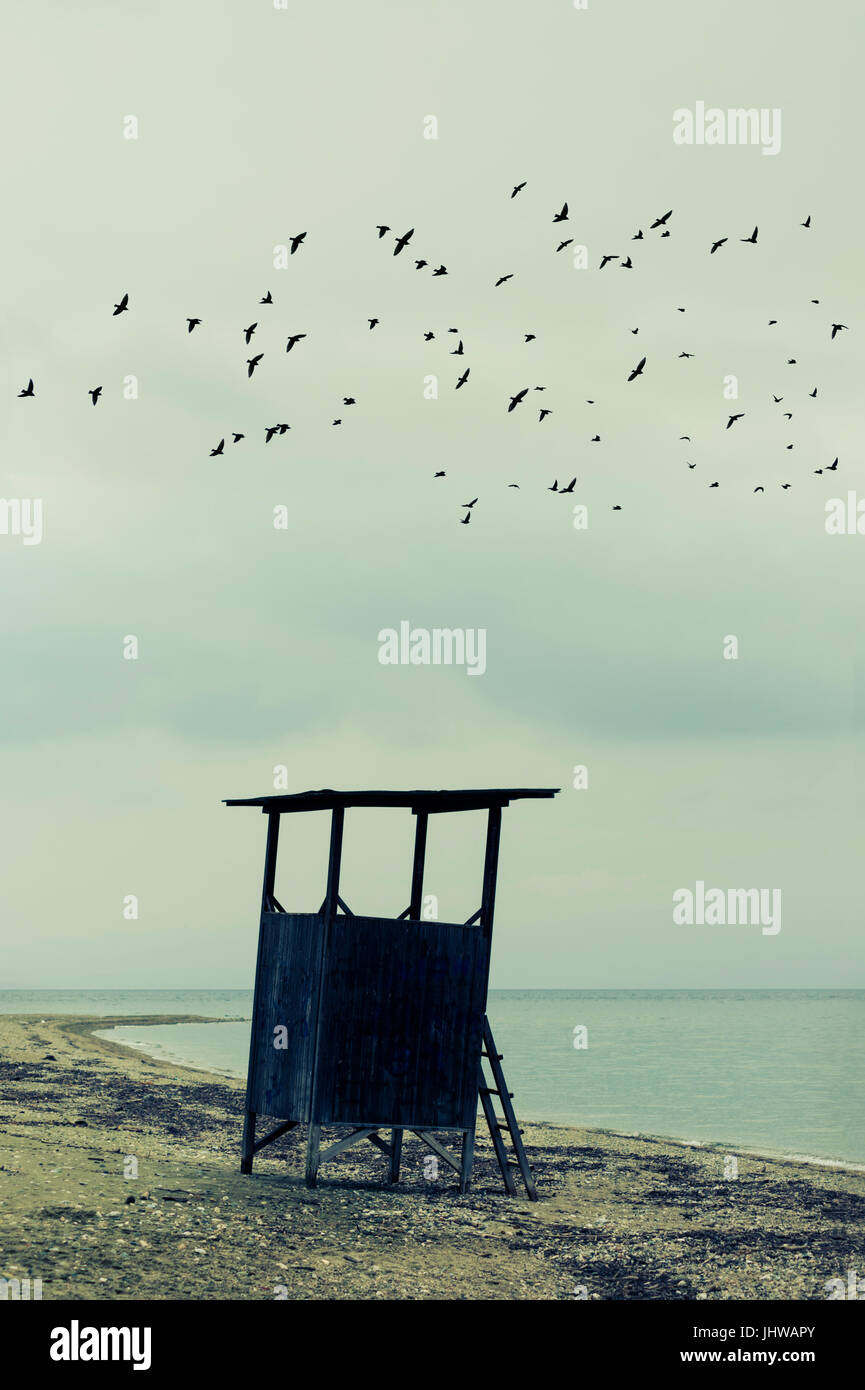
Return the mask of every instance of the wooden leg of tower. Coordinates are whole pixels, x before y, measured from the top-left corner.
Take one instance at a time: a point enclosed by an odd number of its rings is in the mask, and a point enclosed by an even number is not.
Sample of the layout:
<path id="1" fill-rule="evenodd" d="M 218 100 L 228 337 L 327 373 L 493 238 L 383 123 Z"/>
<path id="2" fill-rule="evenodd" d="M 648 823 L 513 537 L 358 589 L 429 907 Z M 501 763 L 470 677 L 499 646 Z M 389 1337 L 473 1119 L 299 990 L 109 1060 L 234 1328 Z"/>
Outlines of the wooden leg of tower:
<path id="1" fill-rule="evenodd" d="M 394 1183 L 399 1180 L 403 1134 L 403 1129 L 391 1129 L 391 1148 L 389 1166 L 389 1176 L 390 1182 Z"/>
<path id="2" fill-rule="evenodd" d="M 316 1187 L 320 1157 L 320 1125 L 310 1122 L 309 1128 L 306 1163 L 306 1186 L 311 1187 Z"/>
<path id="3" fill-rule="evenodd" d="M 469 1189 L 473 1164 L 475 1135 L 473 1129 L 464 1133 L 462 1144 L 459 1190 L 461 1194 L 467 1193 Z"/>
<path id="4" fill-rule="evenodd" d="M 240 1170 L 242 1174 L 251 1174 L 253 1161 L 256 1125 L 256 1112 L 247 1108 L 245 1113 L 242 1143 L 242 1153 Z"/>

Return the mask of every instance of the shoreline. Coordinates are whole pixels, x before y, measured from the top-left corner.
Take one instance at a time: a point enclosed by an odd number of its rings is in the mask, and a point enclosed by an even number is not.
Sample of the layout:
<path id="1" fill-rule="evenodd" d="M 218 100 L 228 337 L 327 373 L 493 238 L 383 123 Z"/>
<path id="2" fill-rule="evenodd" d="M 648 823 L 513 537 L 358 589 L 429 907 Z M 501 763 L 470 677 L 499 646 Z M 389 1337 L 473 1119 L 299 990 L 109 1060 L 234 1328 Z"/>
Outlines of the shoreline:
<path id="1" fill-rule="evenodd" d="M 695 1140 L 648 1131 L 632 1131 L 566 1121 L 524 1118 L 522 1111 L 520 1117 L 524 1122 L 550 1129 L 571 1130 L 608 1135 L 623 1139 L 646 1140 L 716 1153 L 736 1155 L 865 1174 L 865 1161 L 787 1152 L 781 1149 L 761 1148 L 726 1140 Z M 223 1080 L 245 1083 L 245 1077 L 168 1056 L 163 1056 L 142 1046 L 102 1039 L 133 1055 L 145 1056 L 169 1066 L 177 1066 L 218 1081 Z M 181 1015 L 127 1016 L 121 1025 L 114 1018 L 107 1027 L 170 1025 L 181 1023 L 226 1023 L 251 1022 L 249 1017 L 213 1017 Z M 98 1038 L 100 1032 L 93 1030 L 93 1036 Z"/>
<path id="2" fill-rule="evenodd" d="M 129 1017 L 0 1015 L 0 1277 L 42 1279 L 43 1299 L 537 1300 L 586 1298 L 659 1300 L 824 1299 L 827 1284 L 865 1259 L 865 1177 L 855 1170 L 738 1153 L 738 1177 L 724 1180 L 724 1149 L 581 1127 L 523 1122 L 524 1139 L 542 1199 L 536 1203 L 504 1194 L 489 1139 L 478 1130 L 476 1175 L 471 1192 L 460 1198 L 448 1169 L 432 1176 L 421 1141 L 406 1136 L 404 1180 L 389 1186 L 384 1158 L 369 1145 L 355 1146 L 324 1167 L 317 1189 L 303 1185 L 304 1131 L 291 1132 L 257 1156 L 252 1177 L 239 1174 L 244 1083 L 97 1037 L 96 1030 L 129 1023 Z M 198 1015 L 144 1016 L 135 1024 L 214 1021 Z"/>

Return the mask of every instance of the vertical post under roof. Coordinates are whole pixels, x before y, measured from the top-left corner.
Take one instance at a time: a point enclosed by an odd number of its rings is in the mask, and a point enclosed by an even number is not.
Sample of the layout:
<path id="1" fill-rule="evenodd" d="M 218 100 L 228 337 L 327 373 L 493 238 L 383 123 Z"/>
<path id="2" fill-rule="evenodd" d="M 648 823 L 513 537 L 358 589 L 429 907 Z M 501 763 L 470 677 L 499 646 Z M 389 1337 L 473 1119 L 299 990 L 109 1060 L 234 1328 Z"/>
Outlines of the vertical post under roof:
<path id="1" fill-rule="evenodd" d="M 418 920 L 421 914 L 426 845 L 428 824 L 428 812 L 419 810 L 416 815 L 416 829 L 414 851 L 410 906 L 408 915 L 410 919 Z"/>
<path id="2" fill-rule="evenodd" d="M 331 813 L 331 829 L 326 894 L 321 913 L 322 921 L 320 952 L 321 967 L 319 973 L 315 1041 L 312 1062 L 312 1083 L 311 1114 L 314 1118 L 317 1114 L 318 1090 L 318 1060 L 320 1052 L 322 1007 L 322 998 L 330 932 L 330 925 L 337 912 L 344 823 L 344 809 L 336 806 Z M 306 1185 L 312 1187 L 316 1186 L 320 1155 L 320 1124 L 313 1118 L 309 1125 L 306 1162 Z"/>

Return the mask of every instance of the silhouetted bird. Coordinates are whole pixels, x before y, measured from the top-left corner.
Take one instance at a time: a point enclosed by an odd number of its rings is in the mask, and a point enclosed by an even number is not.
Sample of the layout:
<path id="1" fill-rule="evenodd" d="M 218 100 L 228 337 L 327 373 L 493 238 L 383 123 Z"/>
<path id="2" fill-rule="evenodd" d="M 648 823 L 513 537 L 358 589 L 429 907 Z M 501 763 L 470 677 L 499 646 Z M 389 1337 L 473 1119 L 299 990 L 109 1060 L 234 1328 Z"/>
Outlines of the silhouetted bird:
<path id="1" fill-rule="evenodd" d="M 650 225 L 650 229 L 654 229 L 661 226 L 664 226 L 672 214 L 672 209 L 663 216 L 658 218 Z"/>
<path id="2" fill-rule="evenodd" d="M 785 412 L 781 414 L 783 414 L 784 418 L 792 419 L 792 413 L 788 412 Z"/>
<path id="3" fill-rule="evenodd" d="M 455 389 L 460 389 L 466 382 L 468 378 L 470 370 L 468 367 L 458 379 L 456 383 Z"/>
<path id="4" fill-rule="evenodd" d="M 88 394 L 90 395 L 93 405 L 96 405 L 102 393 L 102 387 L 100 386 L 96 388 L 89 390 Z"/>
<path id="5" fill-rule="evenodd" d="M 560 494 L 572 493 L 575 487 L 576 477 L 574 477 L 567 486 L 559 489 Z"/>
<path id="6" fill-rule="evenodd" d="M 532 333 L 527 333 L 529 334 L 524 334 L 524 341 L 527 343 L 535 339 L 536 335 Z"/>
<path id="7" fill-rule="evenodd" d="M 569 239 L 561 241 L 557 247 L 555 251 L 559 252 L 564 249 L 573 242 L 573 238 L 569 238 Z"/>
<path id="8" fill-rule="evenodd" d="M 398 255 L 403 250 L 410 240 L 414 233 L 414 227 L 400 237 L 396 241 L 394 252 L 393 251 L 394 256 Z"/>
<path id="9" fill-rule="evenodd" d="M 836 471 L 838 467 L 838 458 L 837 456 L 832 464 L 827 466 L 827 471 Z"/>
<path id="10" fill-rule="evenodd" d="M 356 404 L 356 399 L 351 397 L 343 397 L 343 405 L 350 406 Z"/>
<path id="11" fill-rule="evenodd" d="M 839 331 L 848 329 L 848 326 L 841 324 L 832 323 L 831 328 L 831 336 L 833 341 Z"/>
<path id="12" fill-rule="evenodd" d="M 778 397 L 773 394 L 773 399 L 775 403 L 780 403 L 782 402 L 784 398 L 782 397 Z"/>
<path id="13" fill-rule="evenodd" d="M 210 456 L 212 457 L 220 455 L 223 453 L 224 443 L 224 438 L 219 441 L 218 446 L 210 451 Z"/>
<path id="14" fill-rule="evenodd" d="M 506 282 L 513 277 L 513 273 L 511 273 L 500 277 L 495 283 L 495 288 Z"/>
<path id="15" fill-rule="evenodd" d="M 764 492 L 765 490 L 763 486 L 759 486 L 754 488 L 754 493 L 760 492 Z"/>
<path id="16" fill-rule="evenodd" d="M 128 310 L 129 295 L 126 292 L 119 303 L 114 305 L 113 316 L 116 316 L 123 312 Z"/>
<path id="17" fill-rule="evenodd" d="M 337 426 L 341 425 L 342 421 L 341 418 L 340 418 L 332 420 L 332 424 L 333 426 Z"/>
<path id="18" fill-rule="evenodd" d="M 818 393 L 817 388 L 813 388 L 815 389 L 808 394 L 812 398 L 816 398 L 816 397 Z"/>
<path id="19" fill-rule="evenodd" d="M 728 422 L 725 428 L 730 429 L 733 423 L 744 417 L 745 412 L 742 413 L 730 415 L 728 419 Z"/>
<path id="20" fill-rule="evenodd" d="M 446 475 L 445 471 L 438 471 L 434 474 L 434 478 L 445 477 Z"/>
<path id="21" fill-rule="evenodd" d="M 290 429 L 290 425 L 285 423 L 281 423 L 277 427 L 279 431 L 280 435 L 282 435 Z"/>
<path id="22" fill-rule="evenodd" d="M 30 378 L 27 387 L 23 389 L 18 393 L 19 397 L 32 397 L 35 395 L 33 378 Z"/>
<path id="23" fill-rule="evenodd" d="M 720 484 L 716 481 L 709 485 L 710 488 L 717 488 Z"/>
<path id="24" fill-rule="evenodd" d="M 622 262 L 620 268 L 633 268 L 632 261 L 629 255 L 626 260 Z"/>
<path id="25" fill-rule="evenodd" d="M 241 440 L 245 438 L 245 434 L 241 433 L 233 432 L 233 439 L 232 441 L 234 445 Z"/>
<path id="26" fill-rule="evenodd" d="M 202 320 L 198 318 L 187 318 L 188 329 L 188 333 L 192 333 L 195 327 L 201 324 Z"/>
<path id="27" fill-rule="evenodd" d="M 810 228 L 811 222 L 811 215 L 809 214 L 805 221 L 799 225 L 805 228 Z"/>
<path id="28" fill-rule="evenodd" d="M 617 511 L 621 511 L 622 509 L 620 505 L 614 505 L 611 510 Z"/>
<path id="29" fill-rule="evenodd" d="M 783 490 L 787 490 L 792 486 L 788 483 L 786 483 L 781 485 L 782 489 Z"/>
<path id="30" fill-rule="evenodd" d="M 428 263 L 425 259 L 415 260 L 415 269 L 419 270 L 426 266 Z"/>
<path id="31" fill-rule="evenodd" d="M 728 240 L 727 236 L 714 242 L 711 247 L 710 254 L 714 254 L 721 246 L 723 246 Z"/>
<path id="32" fill-rule="evenodd" d="M 560 212 L 554 215 L 553 222 L 556 223 L 562 222 L 568 220 L 568 204 L 565 202 Z"/>
<path id="33" fill-rule="evenodd" d="M 605 254 L 603 257 L 599 268 L 602 270 L 608 262 L 619 258 L 618 254 Z"/>
<path id="34" fill-rule="evenodd" d="M 301 244 L 303 243 L 308 233 L 304 232 L 295 236 L 290 239 L 290 254 L 293 255 Z"/>
<path id="35" fill-rule="evenodd" d="M 442 276 L 448 273 L 446 268 L 444 265 L 440 265 L 437 269 L 432 272 L 434 277 Z"/>
<path id="36" fill-rule="evenodd" d="M 646 357 L 644 356 L 630 374 L 627 379 L 630 382 L 643 373 L 646 362 Z"/>
<path id="37" fill-rule="evenodd" d="M 451 351 L 450 355 L 463 355 L 464 351 L 463 340 L 460 338 L 457 348 Z"/>
<path id="38" fill-rule="evenodd" d="M 461 524 L 469 524 L 472 514 L 469 510 L 461 520 Z"/>
<path id="39" fill-rule="evenodd" d="M 632 240 L 637 240 L 644 239 L 642 230 L 640 229 L 632 238 Z"/>
<path id="40" fill-rule="evenodd" d="M 521 191 L 526 185 L 526 181 L 523 182 L 515 186 L 512 191 L 511 198 L 515 197 L 519 191 Z"/>
<path id="41" fill-rule="evenodd" d="M 381 240 L 390 229 L 390 227 L 386 225 L 377 225 L 377 229 L 379 236 Z"/>
<path id="42" fill-rule="evenodd" d="M 374 327 L 378 325 L 380 321 L 378 318 L 372 318 L 368 320 L 369 330 L 372 331 Z"/>
<path id="43" fill-rule="evenodd" d="M 434 339 L 434 333 L 430 331 L 426 331 L 423 336 L 425 341 L 429 341 Z"/>
<path id="44" fill-rule="evenodd" d="M 246 345 L 249 345 L 251 339 L 258 325 L 257 326 L 257 321 L 242 331 L 245 337 Z"/>
<path id="45" fill-rule="evenodd" d="M 539 422 L 542 422 L 545 417 L 552 413 L 551 409 L 544 408 L 539 411 Z"/>
<path id="46" fill-rule="evenodd" d="M 693 358 L 694 354 L 682 351 L 679 355 L 680 358 Z"/>
<path id="47" fill-rule="evenodd" d="M 286 352 L 290 352 L 296 344 L 307 336 L 306 332 L 305 333 L 295 334 L 289 336 L 287 343 Z"/>
<path id="48" fill-rule="evenodd" d="M 528 388 L 523 388 L 515 395 L 510 399 L 510 403 L 508 407 L 508 413 L 512 412 L 517 405 L 522 402 L 527 393 Z"/>
<path id="49" fill-rule="evenodd" d="M 554 480 L 553 485 L 547 489 L 554 492 L 558 492 L 558 487 L 557 480 Z"/>
<path id="50" fill-rule="evenodd" d="M 266 438 L 265 442 L 269 443 L 279 430 L 279 426 L 276 425 L 271 427 L 266 427 Z"/>
<path id="51" fill-rule="evenodd" d="M 478 500 L 477 497 L 470 502 L 466 504 L 461 505 L 465 508 L 470 509 L 475 505 Z"/>
<path id="52" fill-rule="evenodd" d="M 269 305 L 273 303 L 272 295 L 269 290 L 264 297 L 258 302 L 263 305 Z"/>
<path id="53" fill-rule="evenodd" d="M 248 375 L 251 379 L 254 371 L 262 359 L 264 353 L 256 355 L 251 359 L 247 359 Z"/>
<path id="54" fill-rule="evenodd" d="M 592 438 L 590 442 L 601 442 L 601 436 L 597 435 L 593 437 Z"/>
<path id="55" fill-rule="evenodd" d="M 749 238 L 741 238 L 739 242 L 746 243 L 756 244 L 757 242 L 758 227 L 756 226 Z"/>

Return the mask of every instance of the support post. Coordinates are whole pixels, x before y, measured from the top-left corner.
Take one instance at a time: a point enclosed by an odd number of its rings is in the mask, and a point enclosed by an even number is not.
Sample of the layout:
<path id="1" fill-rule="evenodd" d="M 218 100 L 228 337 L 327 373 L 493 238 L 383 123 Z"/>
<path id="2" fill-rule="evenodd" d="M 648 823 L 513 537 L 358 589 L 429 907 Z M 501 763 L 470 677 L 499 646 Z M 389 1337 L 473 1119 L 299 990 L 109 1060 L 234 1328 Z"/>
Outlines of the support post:
<path id="1" fill-rule="evenodd" d="M 408 914 L 409 920 L 419 920 L 421 914 L 426 843 L 428 824 L 428 813 L 424 811 L 418 811 L 416 817 L 416 826 L 410 904 Z"/>
<path id="2" fill-rule="evenodd" d="M 475 1133 L 474 1128 L 470 1130 L 465 1132 L 463 1136 L 460 1169 L 459 1188 L 460 1194 L 468 1193 L 473 1165 Z"/>
<path id="3" fill-rule="evenodd" d="M 320 1124 L 318 1120 L 318 1061 L 320 1050 L 322 999 L 331 921 L 337 914 L 344 819 L 344 808 L 336 807 L 332 811 L 326 895 L 322 907 L 322 925 L 320 955 L 319 984 L 316 1008 L 315 1040 L 312 1059 L 312 1082 L 306 1168 L 306 1183 L 310 1188 L 316 1186 L 320 1152 Z"/>
<path id="4" fill-rule="evenodd" d="M 254 1093 L 255 1027 L 260 1002 L 264 915 L 271 910 L 271 901 L 274 893 L 280 817 L 280 812 L 269 812 L 264 873 L 263 880 L 253 1002 L 253 1026 L 251 1032 L 240 1171 L 247 1175 L 251 1173 L 255 1147 L 256 1114 L 252 1101 Z"/>
<path id="5" fill-rule="evenodd" d="M 320 1159 L 320 1124 L 310 1122 L 306 1160 L 306 1185 L 311 1188 L 317 1186 L 317 1178 Z"/>
<path id="6" fill-rule="evenodd" d="M 492 934 L 501 825 L 501 806 L 490 806 L 488 817 L 480 919 L 483 932 L 489 941 Z"/>
<path id="7" fill-rule="evenodd" d="M 389 1164 L 389 1179 L 392 1184 L 399 1181 L 401 1157 L 403 1138 L 403 1129 L 391 1129 L 391 1150 Z"/>

